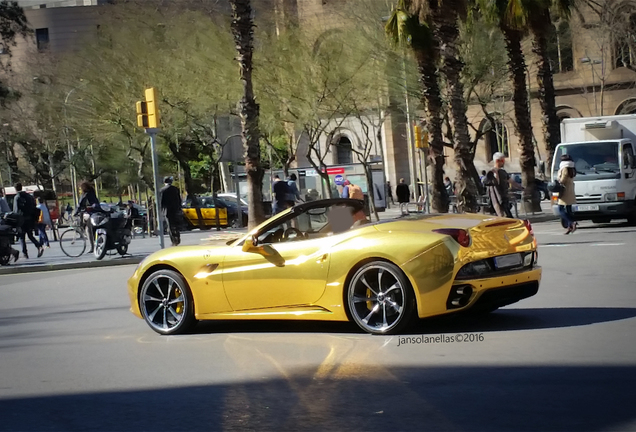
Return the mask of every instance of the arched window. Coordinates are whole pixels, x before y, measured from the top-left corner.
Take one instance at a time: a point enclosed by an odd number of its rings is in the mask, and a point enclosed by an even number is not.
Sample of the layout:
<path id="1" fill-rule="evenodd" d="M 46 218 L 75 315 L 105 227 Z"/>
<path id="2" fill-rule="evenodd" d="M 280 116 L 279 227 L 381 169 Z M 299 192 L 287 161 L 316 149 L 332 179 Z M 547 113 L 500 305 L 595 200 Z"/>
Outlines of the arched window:
<path id="1" fill-rule="evenodd" d="M 506 126 L 499 119 L 494 119 L 494 122 L 486 118 L 482 122 L 480 129 L 483 134 L 482 138 L 485 142 L 486 160 L 488 162 L 492 161 L 494 153 L 502 152 L 506 157 L 509 157 L 509 152 L 508 131 Z"/>
<path id="2" fill-rule="evenodd" d="M 631 98 L 622 102 L 617 108 L 615 113 L 616 115 L 629 114 L 636 114 L 636 98 Z"/>
<path id="3" fill-rule="evenodd" d="M 636 66 L 636 11 L 633 5 L 628 3 L 622 3 L 611 16 L 611 27 L 614 38 L 613 57 L 615 67 L 631 67 Z"/>
<path id="4" fill-rule="evenodd" d="M 548 42 L 548 54 L 550 58 L 551 68 L 554 73 L 572 71 L 574 68 L 572 41 L 570 26 L 567 21 L 561 21 L 554 26 L 554 30 L 552 36 Z"/>
<path id="5" fill-rule="evenodd" d="M 341 136 L 335 143 L 336 149 L 336 164 L 349 164 L 353 163 L 352 150 L 352 144 L 349 138 L 345 136 Z"/>

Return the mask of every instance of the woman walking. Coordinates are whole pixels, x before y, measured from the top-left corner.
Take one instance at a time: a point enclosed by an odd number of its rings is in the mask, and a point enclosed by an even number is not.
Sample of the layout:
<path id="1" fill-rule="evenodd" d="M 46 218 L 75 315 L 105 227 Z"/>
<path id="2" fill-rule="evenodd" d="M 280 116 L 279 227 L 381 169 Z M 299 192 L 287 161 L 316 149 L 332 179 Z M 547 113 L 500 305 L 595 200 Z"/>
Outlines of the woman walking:
<path id="1" fill-rule="evenodd" d="M 562 155 L 557 178 L 562 187 L 562 189 L 559 195 L 558 204 L 563 226 L 567 227 L 566 235 L 574 232 L 577 228 L 577 224 L 574 220 L 572 212 L 572 205 L 576 203 L 575 185 L 573 180 L 576 174 L 575 165 L 572 159 L 569 155 Z"/>
<path id="2" fill-rule="evenodd" d="M 46 203 L 42 197 L 38 197 L 38 203 L 37 208 L 40 209 L 40 214 L 38 222 L 37 227 L 39 231 L 39 241 L 43 248 L 46 244 L 46 248 L 50 248 L 49 240 L 46 232 L 47 226 L 54 230 L 52 221 L 49 210 Z"/>

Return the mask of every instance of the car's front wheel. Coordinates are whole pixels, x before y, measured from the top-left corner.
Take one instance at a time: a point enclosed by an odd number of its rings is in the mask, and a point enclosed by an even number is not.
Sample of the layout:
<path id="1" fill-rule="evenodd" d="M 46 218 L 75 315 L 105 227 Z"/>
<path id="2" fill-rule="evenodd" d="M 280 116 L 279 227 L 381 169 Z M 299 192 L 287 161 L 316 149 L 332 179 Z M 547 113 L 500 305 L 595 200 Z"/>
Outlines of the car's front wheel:
<path id="1" fill-rule="evenodd" d="M 185 332 L 195 324 L 194 307 L 191 293 L 188 284 L 180 274 L 171 270 L 158 270 L 149 276 L 142 286 L 139 299 L 140 309 L 147 324 L 156 332 L 165 335 L 171 335 Z"/>
<path id="2" fill-rule="evenodd" d="M 383 261 L 374 261 L 361 266 L 353 276 L 347 288 L 347 298 L 348 310 L 352 319 L 360 328 L 369 333 L 376 334 L 391 334 L 398 333 L 403 330 L 409 325 L 416 314 L 416 304 L 413 291 L 408 280 L 400 268 L 393 264 Z"/>

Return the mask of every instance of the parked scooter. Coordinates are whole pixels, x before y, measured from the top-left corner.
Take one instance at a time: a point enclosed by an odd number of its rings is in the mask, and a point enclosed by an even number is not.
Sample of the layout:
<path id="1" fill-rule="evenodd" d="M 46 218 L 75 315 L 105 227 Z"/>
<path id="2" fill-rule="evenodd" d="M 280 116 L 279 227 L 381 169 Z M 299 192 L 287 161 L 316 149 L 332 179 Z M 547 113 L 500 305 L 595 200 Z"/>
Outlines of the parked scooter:
<path id="1" fill-rule="evenodd" d="M 4 266 L 9 264 L 12 257 L 16 262 L 19 256 L 19 252 L 11 247 L 19 232 L 20 222 L 20 216 L 14 213 L 8 213 L 0 215 L 0 265 Z"/>
<path id="2" fill-rule="evenodd" d="M 109 250 L 116 250 L 120 255 L 124 256 L 128 250 L 128 246 L 132 240 L 131 221 L 121 212 L 111 210 L 107 212 L 98 212 L 91 214 L 90 220 L 95 234 L 94 254 L 97 260 L 102 260 Z"/>

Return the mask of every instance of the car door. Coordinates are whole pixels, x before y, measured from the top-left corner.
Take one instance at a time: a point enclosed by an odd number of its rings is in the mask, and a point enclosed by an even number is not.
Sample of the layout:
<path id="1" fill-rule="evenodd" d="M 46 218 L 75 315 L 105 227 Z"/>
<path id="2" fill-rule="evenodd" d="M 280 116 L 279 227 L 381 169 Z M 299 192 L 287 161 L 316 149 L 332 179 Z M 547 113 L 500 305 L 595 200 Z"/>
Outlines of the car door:
<path id="1" fill-rule="evenodd" d="M 286 230 L 295 222 L 289 221 L 269 228 L 261 237 L 261 247 L 267 247 L 273 256 L 267 256 L 252 252 L 244 252 L 240 245 L 231 249 L 226 256 L 223 265 L 223 283 L 227 298 L 234 310 L 246 310 L 311 304 L 319 299 L 324 292 L 330 257 L 329 250 L 336 240 L 333 236 L 317 234 L 327 221 L 319 221 L 314 217 L 313 226 L 304 231 L 309 234 L 308 238 L 298 237 L 290 241 L 275 241 L 277 230 Z"/>

